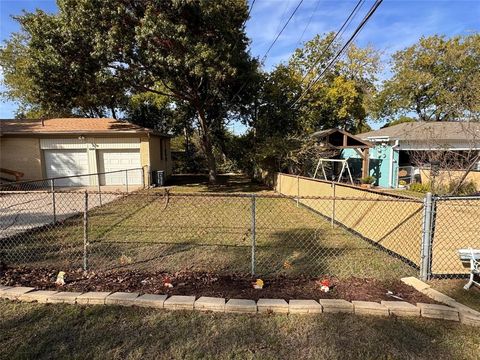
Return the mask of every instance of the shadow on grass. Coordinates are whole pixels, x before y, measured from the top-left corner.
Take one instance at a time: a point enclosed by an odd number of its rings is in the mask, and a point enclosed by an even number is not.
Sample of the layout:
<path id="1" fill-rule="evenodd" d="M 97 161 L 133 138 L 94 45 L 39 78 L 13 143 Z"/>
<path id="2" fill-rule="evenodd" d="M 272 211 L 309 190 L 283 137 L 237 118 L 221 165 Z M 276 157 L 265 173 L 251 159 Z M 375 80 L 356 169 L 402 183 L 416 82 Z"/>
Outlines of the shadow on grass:
<path id="1" fill-rule="evenodd" d="M 189 189 L 201 192 L 213 192 L 236 193 L 246 193 L 270 190 L 270 188 L 260 183 L 252 182 L 252 180 L 246 176 L 241 174 L 235 175 L 218 175 L 217 180 L 217 184 L 213 185 L 209 184 L 207 175 L 197 175 L 199 174 L 191 175 L 186 174 L 184 175 L 172 175 L 168 185 L 181 187 L 179 189 Z"/>
<path id="2" fill-rule="evenodd" d="M 396 258 L 355 236 L 344 236 L 325 227 L 319 227 L 314 229 L 308 228 L 285 229 L 280 231 L 275 231 L 266 235 L 261 233 L 257 235 L 258 240 L 256 249 L 257 269 L 258 274 L 276 274 L 280 273 L 293 276 L 307 274 L 315 276 L 326 275 L 340 277 L 358 276 L 372 277 L 384 279 L 410 275 L 416 270 L 400 259 Z M 262 241 L 262 236 L 269 240 Z"/>
<path id="3" fill-rule="evenodd" d="M 293 229 L 287 229 L 280 231 L 273 231 L 270 233 L 260 233 L 257 235 L 259 239 L 256 246 L 257 256 L 257 271 L 261 274 L 265 274 L 270 275 L 276 273 L 282 273 L 291 275 L 300 274 L 309 274 L 314 275 L 327 274 L 336 275 L 338 269 L 334 269 L 330 266 L 331 260 L 343 256 L 347 250 L 345 246 L 341 245 L 335 245 L 333 241 L 329 241 L 323 238 L 322 233 L 326 231 L 322 229 L 302 228 L 297 228 Z M 265 238 L 264 242 L 261 238 Z"/>
<path id="4" fill-rule="evenodd" d="M 75 215 L 54 224 L 49 224 L 28 230 L 24 232 L 0 240 L 0 259 L 8 263 L 29 262 L 29 263 L 44 262 L 62 262 L 72 260 L 77 257 L 76 252 L 77 247 L 83 244 L 83 215 Z"/>
<path id="5" fill-rule="evenodd" d="M 19 304 L 3 301 L 0 306 L 3 316 L 1 320 L 0 344 L 3 356 L 10 359 L 25 358 L 48 359 L 53 358 L 161 358 L 165 359 L 204 358 L 269 358 L 342 359 L 373 358 L 450 359 L 454 358 L 475 359 L 479 341 L 473 333 L 461 325 L 423 319 L 384 319 L 343 314 L 311 316 L 209 314 L 191 312 L 98 306 L 85 307 L 66 305 L 47 306 L 43 305 Z"/>
<path id="6" fill-rule="evenodd" d="M 56 266 L 62 265 L 64 269 L 77 267 L 82 263 L 78 260 L 83 257 L 84 239 L 84 226 L 83 213 L 79 213 L 60 221 L 42 226 L 30 229 L 7 238 L 0 239 L 0 259 L 9 263 L 24 263 L 41 265 L 52 264 Z M 107 228 L 102 228 L 102 233 L 95 232 L 95 236 L 103 236 L 120 224 L 137 214 L 157 198 L 142 197 L 140 201 L 131 201 L 129 197 L 122 197 L 108 203 L 102 207 L 97 207 L 89 211 L 89 236 L 94 235 L 91 229 L 96 220 L 105 216 L 109 219 Z M 123 211 L 119 212 L 120 207 Z"/>

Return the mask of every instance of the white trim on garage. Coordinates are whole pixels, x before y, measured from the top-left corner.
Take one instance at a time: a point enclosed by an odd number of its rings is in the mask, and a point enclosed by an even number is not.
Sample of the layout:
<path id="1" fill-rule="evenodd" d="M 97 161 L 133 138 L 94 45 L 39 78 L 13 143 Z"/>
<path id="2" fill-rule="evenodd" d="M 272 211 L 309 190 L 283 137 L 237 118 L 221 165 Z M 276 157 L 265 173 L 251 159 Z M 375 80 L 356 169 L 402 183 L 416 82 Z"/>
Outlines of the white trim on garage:
<path id="1" fill-rule="evenodd" d="M 97 149 L 140 149 L 140 138 L 93 138 L 92 141 L 92 145 Z"/>
<path id="2" fill-rule="evenodd" d="M 74 138 L 69 139 L 40 139 L 40 147 L 42 150 L 53 149 L 87 149 L 87 143 L 83 140 L 78 139 Z"/>
<path id="3" fill-rule="evenodd" d="M 140 138 L 123 138 L 90 138 L 80 139 L 76 138 L 60 139 L 40 139 L 40 146 L 42 150 L 49 149 L 84 149 L 88 148 L 105 149 L 140 149 Z"/>

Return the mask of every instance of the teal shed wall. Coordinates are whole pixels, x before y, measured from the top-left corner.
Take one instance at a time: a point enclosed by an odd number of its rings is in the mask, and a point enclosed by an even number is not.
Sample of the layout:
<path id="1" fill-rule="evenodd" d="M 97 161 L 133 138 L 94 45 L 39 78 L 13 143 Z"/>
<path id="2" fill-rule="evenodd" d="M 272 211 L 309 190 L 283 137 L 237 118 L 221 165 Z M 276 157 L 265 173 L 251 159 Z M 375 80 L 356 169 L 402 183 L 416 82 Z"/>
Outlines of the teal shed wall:
<path id="1" fill-rule="evenodd" d="M 370 165 L 369 168 L 369 174 L 377 179 L 375 185 L 386 188 L 390 187 L 389 180 L 389 175 L 392 152 L 392 145 L 387 143 L 375 145 L 375 146 L 369 150 Z M 344 149 L 341 156 L 345 159 L 350 157 L 349 165 L 355 178 L 361 178 L 362 159 L 354 149 Z M 392 178 L 396 181 L 392 185 L 392 187 L 397 187 L 398 177 L 398 165 L 399 155 L 398 151 L 393 151 L 393 158 L 394 162 Z"/>

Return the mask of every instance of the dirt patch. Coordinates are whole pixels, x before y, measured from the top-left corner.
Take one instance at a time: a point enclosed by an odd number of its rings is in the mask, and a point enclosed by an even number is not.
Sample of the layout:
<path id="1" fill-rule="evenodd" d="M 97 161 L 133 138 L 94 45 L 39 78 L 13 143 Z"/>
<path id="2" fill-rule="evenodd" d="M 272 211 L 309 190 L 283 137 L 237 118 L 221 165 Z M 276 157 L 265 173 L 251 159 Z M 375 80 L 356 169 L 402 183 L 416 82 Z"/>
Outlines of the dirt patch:
<path id="1" fill-rule="evenodd" d="M 348 301 L 357 300 L 373 301 L 390 300 L 398 300 L 386 294 L 388 291 L 408 302 L 413 303 L 421 302 L 428 303 L 436 302 L 398 280 L 386 282 L 374 279 L 357 278 L 339 279 L 330 277 L 318 278 L 301 277 L 289 278 L 281 276 L 265 280 L 264 289 L 258 290 L 253 288 L 252 283 L 255 279 L 247 275 L 238 274 L 226 275 L 220 275 L 211 273 L 183 272 L 172 274 L 164 272 L 142 272 L 134 270 L 126 271 L 97 272 L 80 270 L 65 274 L 66 284 L 59 288 L 54 284 L 57 274 L 56 270 L 42 268 L 8 268 L 0 270 L 0 284 L 10 286 L 30 286 L 40 289 L 60 289 L 66 291 L 119 291 L 175 295 L 212 296 L 216 297 L 253 299 L 266 298 L 301 299 L 340 298 Z M 320 290 L 320 280 L 329 280 L 331 290 L 327 293 Z M 165 287 L 165 281 L 170 282 L 174 288 Z"/>

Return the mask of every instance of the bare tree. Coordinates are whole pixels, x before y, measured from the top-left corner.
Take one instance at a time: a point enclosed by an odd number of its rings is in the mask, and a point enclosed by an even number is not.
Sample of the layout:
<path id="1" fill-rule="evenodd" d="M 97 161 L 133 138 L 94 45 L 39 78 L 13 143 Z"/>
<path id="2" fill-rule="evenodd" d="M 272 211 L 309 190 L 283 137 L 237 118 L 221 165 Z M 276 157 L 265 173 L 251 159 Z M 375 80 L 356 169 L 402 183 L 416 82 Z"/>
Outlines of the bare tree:
<path id="1" fill-rule="evenodd" d="M 425 174 L 429 181 L 433 192 L 439 192 L 446 181 L 448 182 L 447 191 L 450 195 L 456 194 L 466 182 L 470 173 L 476 169 L 480 161 L 480 124 L 476 123 L 463 122 L 459 122 L 459 135 L 462 139 L 463 146 L 457 147 L 446 141 L 444 134 L 440 134 L 434 130 L 434 127 L 422 129 L 423 142 L 429 144 L 430 150 L 410 150 L 409 152 L 411 163 L 422 169 L 430 169 Z"/>
<path id="2" fill-rule="evenodd" d="M 298 148 L 289 152 L 285 161 L 288 163 L 289 171 L 292 174 L 302 175 L 312 177 L 319 158 L 333 158 L 341 153 L 339 150 L 321 143 L 315 138 L 310 137 L 304 138 L 293 137 L 290 139 L 299 143 Z"/>

